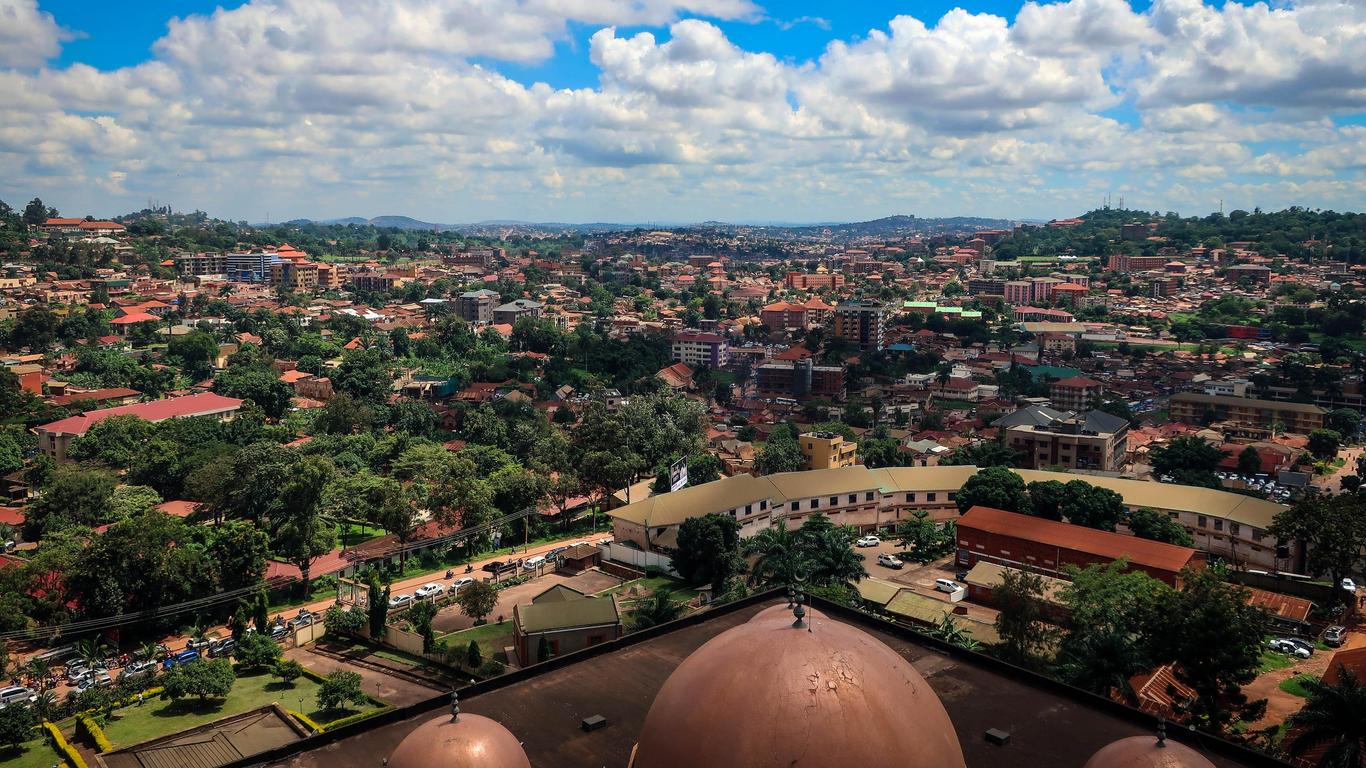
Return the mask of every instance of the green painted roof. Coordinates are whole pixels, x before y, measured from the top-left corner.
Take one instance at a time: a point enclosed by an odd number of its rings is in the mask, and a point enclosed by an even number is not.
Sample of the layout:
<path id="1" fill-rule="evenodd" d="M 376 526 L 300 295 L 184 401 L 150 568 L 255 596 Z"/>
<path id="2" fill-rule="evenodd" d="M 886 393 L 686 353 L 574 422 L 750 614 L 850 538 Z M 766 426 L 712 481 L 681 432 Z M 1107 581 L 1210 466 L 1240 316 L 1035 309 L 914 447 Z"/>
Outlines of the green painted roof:
<path id="1" fill-rule="evenodd" d="M 606 597 L 554 600 L 517 606 L 516 619 L 521 632 L 530 634 L 572 629 L 582 627 L 619 624 L 620 618 L 615 600 L 610 596 Z"/>

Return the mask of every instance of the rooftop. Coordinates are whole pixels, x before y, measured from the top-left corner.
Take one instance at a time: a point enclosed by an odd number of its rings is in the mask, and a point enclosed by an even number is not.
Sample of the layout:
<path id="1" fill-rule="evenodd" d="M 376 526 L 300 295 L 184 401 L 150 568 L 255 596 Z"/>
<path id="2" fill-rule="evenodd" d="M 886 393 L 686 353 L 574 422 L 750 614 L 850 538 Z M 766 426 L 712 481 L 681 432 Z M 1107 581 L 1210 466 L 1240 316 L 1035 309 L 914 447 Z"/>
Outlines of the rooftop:
<path id="1" fill-rule="evenodd" d="M 974 530 L 1047 544 L 1054 547 L 1087 553 L 1115 560 L 1125 558 L 1129 563 L 1177 573 L 1192 562 L 1198 554 L 1194 549 L 1012 512 L 981 506 L 974 506 L 957 520 L 958 531 Z"/>

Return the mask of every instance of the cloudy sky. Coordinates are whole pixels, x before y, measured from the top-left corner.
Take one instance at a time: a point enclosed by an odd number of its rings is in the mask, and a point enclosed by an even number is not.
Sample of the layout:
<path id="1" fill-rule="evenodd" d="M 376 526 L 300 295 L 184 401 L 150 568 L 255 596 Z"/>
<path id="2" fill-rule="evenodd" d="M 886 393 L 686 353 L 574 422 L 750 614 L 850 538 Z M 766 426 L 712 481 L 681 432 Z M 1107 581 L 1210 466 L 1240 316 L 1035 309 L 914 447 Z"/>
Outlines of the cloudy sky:
<path id="1" fill-rule="evenodd" d="M 571 221 L 819 221 L 864 219 L 897 213 L 1047 218 L 1083 213 L 1109 194 L 1136 208 L 1202 214 L 1218 208 L 1366 207 L 1366 0 L 1305 0 L 1259 3 L 1146 0 L 835 2 L 821 0 L 300 0 L 112 2 L 104 0 L 0 0 L 0 198 L 17 207 L 36 194 L 68 215 L 123 213 L 152 201 L 252 221 L 403 214 L 446 223 L 502 218 Z"/>

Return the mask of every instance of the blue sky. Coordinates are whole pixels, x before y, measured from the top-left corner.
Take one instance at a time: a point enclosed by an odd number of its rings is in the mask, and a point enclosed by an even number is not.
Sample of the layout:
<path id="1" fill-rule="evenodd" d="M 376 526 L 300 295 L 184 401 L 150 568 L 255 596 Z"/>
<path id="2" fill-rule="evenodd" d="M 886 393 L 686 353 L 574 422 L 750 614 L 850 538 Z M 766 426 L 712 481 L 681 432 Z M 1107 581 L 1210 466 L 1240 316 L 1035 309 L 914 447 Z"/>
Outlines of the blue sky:
<path id="1" fill-rule="evenodd" d="M 652 0 L 583 5 L 571 14 L 537 0 L 347 0 L 344 14 L 329 0 L 98 2 L 91 0 L 0 0 L 0 71 L 14 91 L 0 117 L 0 200 L 42 196 L 70 213 L 115 214 L 154 200 L 244 219 L 400 214 L 447 222 L 497 218 L 630 221 L 859 219 L 899 213 L 1047 218 L 1080 214 L 1108 194 L 1145 209 L 1204 213 L 1217 206 L 1366 208 L 1366 5 L 1356 0 L 1279 0 L 1271 6 L 1227 0 L 986 0 L 833 3 L 810 0 Z"/>

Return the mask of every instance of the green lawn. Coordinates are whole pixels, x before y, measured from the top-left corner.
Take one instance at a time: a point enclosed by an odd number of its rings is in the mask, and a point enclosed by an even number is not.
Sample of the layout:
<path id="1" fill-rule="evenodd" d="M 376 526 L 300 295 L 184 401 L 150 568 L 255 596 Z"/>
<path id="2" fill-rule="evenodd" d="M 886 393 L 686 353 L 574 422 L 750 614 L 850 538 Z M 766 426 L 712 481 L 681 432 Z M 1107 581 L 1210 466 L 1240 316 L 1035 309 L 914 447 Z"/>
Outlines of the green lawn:
<path id="1" fill-rule="evenodd" d="M 226 717 L 278 702 L 283 707 L 308 714 L 317 709 L 315 698 L 320 684 L 303 676 L 288 686 L 264 671 L 238 676 L 229 696 L 221 700 L 211 700 L 202 703 L 196 700 L 184 700 L 177 702 L 155 698 L 148 700 L 141 708 L 134 705 L 117 710 L 104 728 L 106 735 L 116 747 L 124 747 L 176 733 Z M 346 715 L 332 713 L 325 720 L 334 720 Z"/>
<path id="2" fill-rule="evenodd" d="M 0 750 L 0 766 L 7 768 L 49 768 L 62 760 L 44 737 L 24 743 L 15 749 L 6 749 Z"/>
<path id="3" fill-rule="evenodd" d="M 1265 651 L 1261 655 L 1258 672 L 1260 674 L 1275 670 L 1285 669 L 1293 666 L 1294 660 L 1289 656 L 1285 654 L 1273 651 Z"/>
<path id="4" fill-rule="evenodd" d="M 1307 698 L 1308 692 L 1304 686 L 1304 680 L 1312 680 L 1317 679 L 1310 675 L 1299 675 L 1287 679 L 1281 682 L 1278 687 L 1281 690 L 1292 695 L 1303 698 Z"/>
<path id="5" fill-rule="evenodd" d="M 447 642 L 447 647 L 458 651 L 460 660 L 464 658 L 463 654 L 471 641 L 478 642 L 483 659 L 490 659 L 502 653 L 504 648 L 513 644 L 513 625 L 510 620 L 501 624 L 491 623 L 448 634 L 438 638 Z"/>

